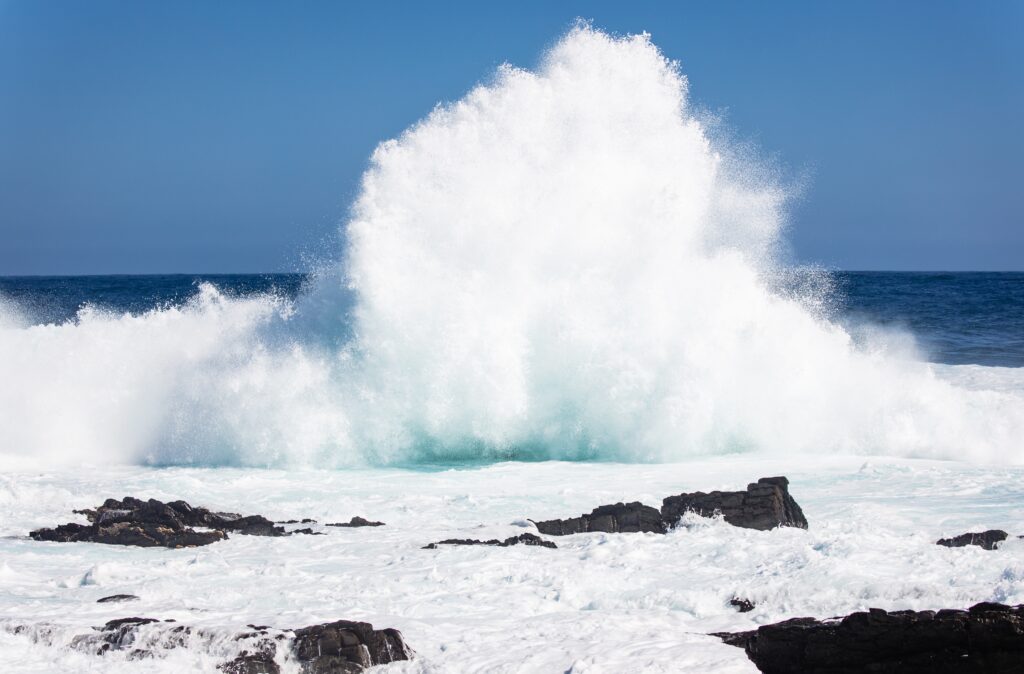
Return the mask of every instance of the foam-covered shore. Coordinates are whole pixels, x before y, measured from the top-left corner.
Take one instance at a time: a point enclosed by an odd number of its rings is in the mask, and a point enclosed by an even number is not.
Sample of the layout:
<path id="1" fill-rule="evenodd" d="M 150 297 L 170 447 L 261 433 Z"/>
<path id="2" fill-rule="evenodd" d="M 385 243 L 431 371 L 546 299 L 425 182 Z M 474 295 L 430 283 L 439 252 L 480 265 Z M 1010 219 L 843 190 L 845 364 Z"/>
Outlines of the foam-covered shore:
<path id="1" fill-rule="evenodd" d="M 1017 532 L 1024 517 L 1020 468 L 862 457 L 792 458 L 749 456 L 660 465 L 542 462 L 443 470 L 371 469 L 340 471 L 105 467 L 90 471 L 6 472 L 0 480 L 0 610 L 4 625 L 52 623 L 69 636 L 128 613 L 170 619 L 228 635 L 250 623 L 287 628 L 345 618 L 398 628 L 416 652 L 416 660 L 387 667 L 393 672 L 676 671 L 755 672 L 743 652 L 705 634 L 718 631 L 740 631 L 794 616 L 830 617 L 869 607 L 927 609 L 968 606 L 980 601 L 1024 603 L 1024 541 L 1008 540 L 1000 550 L 937 547 L 937 538 L 991 527 Z M 69 511 L 125 494 L 191 501 L 217 509 L 260 512 L 274 519 L 313 517 L 323 523 L 361 514 L 387 522 L 385 527 L 328 530 L 326 536 L 271 538 L 236 536 L 208 547 L 182 550 L 140 549 L 82 543 L 42 543 L 27 539 L 27 531 L 67 519 Z M 532 530 L 527 519 L 573 516 L 600 503 L 637 500 L 657 505 L 663 496 L 681 491 L 740 488 L 760 475 L 785 474 L 811 528 L 755 531 L 701 519 L 667 534 L 588 534 L 559 538 L 557 550 L 521 546 L 421 549 L 428 542 L 450 538 L 503 538 Z M 43 644 L 0 630 L 0 647 L 16 671 L 135 671 L 139 664 L 114 653 L 101 657 Z M 178 648 L 146 663 L 147 671 L 213 670 L 219 650 Z M 141 597 L 130 605 L 97 604 L 95 600 L 119 592 Z M 756 602 L 755 611 L 740 614 L 728 602 L 737 595 Z"/>

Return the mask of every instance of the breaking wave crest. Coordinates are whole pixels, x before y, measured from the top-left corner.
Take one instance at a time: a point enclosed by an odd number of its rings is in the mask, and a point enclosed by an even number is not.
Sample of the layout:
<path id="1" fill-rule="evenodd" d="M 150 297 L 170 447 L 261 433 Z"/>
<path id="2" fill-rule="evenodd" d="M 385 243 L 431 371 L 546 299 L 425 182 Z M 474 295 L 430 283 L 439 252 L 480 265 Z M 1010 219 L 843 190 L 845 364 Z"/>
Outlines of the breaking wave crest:
<path id="1" fill-rule="evenodd" d="M 376 149 L 351 215 L 343 260 L 295 302 L 272 296 L 229 298 L 205 284 L 189 304 L 136 315 L 113 315 L 87 308 L 66 325 L 30 325 L 10 308 L 0 311 L 0 454 L 39 461 L 348 466 L 361 464 L 556 458 L 655 461 L 731 452 L 850 452 L 1017 462 L 1024 460 L 1024 400 L 1019 391 L 963 389 L 911 354 L 881 342 L 857 343 L 827 312 L 827 278 L 783 266 L 778 257 L 789 190 L 768 167 L 731 148 L 688 106 L 686 78 L 645 36 L 614 37 L 580 24 L 554 46 L 534 72 L 505 65 L 487 82 Z"/>

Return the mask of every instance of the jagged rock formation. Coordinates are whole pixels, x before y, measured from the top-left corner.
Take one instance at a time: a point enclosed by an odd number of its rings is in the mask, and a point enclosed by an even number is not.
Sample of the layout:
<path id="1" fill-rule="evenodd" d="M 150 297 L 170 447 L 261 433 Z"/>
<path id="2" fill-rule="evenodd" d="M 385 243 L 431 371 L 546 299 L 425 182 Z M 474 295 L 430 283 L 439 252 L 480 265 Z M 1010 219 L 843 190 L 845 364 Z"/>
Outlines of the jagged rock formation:
<path id="1" fill-rule="evenodd" d="M 878 609 L 854 613 L 844 618 L 823 621 L 812 618 L 796 618 L 746 632 L 715 634 L 729 644 L 744 648 L 751 661 L 765 674 L 1005 674 L 1024 672 L 1024 605 L 1014 607 L 991 603 L 980 603 L 967 610 L 913 611 L 886 611 Z"/>
<path id="2" fill-rule="evenodd" d="M 1008 536 L 1007 532 L 1000 530 L 990 530 L 978 533 L 967 533 L 951 538 L 944 538 L 937 541 L 937 545 L 948 547 L 964 547 L 968 545 L 975 545 L 981 547 L 986 550 L 995 550 L 1000 542 L 1004 541 Z"/>
<path id="3" fill-rule="evenodd" d="M 552 548 L 557 548 L 556 544 L 529 533 L 525 533 L 518 536 L 506 538 L 502 541 L 494 539 L 484 541 L 473 539 L 448 539 L 427 545 L 422 549 L 435 549 L 441 545 L 479 545 L 505 547 L 522 544 L 522 545 Z"/>
<path id="4" fill-rule="evenodd" d="M 621 503 L 600 506 L 590 513 L 576 518 L 548 520 L 535 523 L 540 533 L 550 535 L 566 535 L 587 532 L 627 533 L 636 532 L 666 533 L 666 528 L 659 511 L 652 507 L 636 502 L 625 504 Z"/>
<path id="5" fill-rule="evenodd" d="M 313 533 L 308 529 L 290 533 L 261 515 L 242 516 L 234 513 L 213 512 L 205 508 L 194 507 L 184 501 L 162 502 L 155 499 L 143 500 L 126 496 L 123 500 L 108 499 L 96 509 L 76 510 L 77 514 L 84 514 L 91 524 L 87 525 L 69 523 L 52 529 L 46 528 L 30 532 L 30 536 L 35 540 L 65 542 L 90 542 L 147 547 L 189 547 L 205 545 L 226 539 L 228 532 L 262 536 L 283 536 L 292 533 Z M 196 531 L 191 527 L 205 527 L 210 531 Z"/>
<path id="6" fill-rule="evenodd" d="M 788 479 L 784 477 L 766 477 L 748 485 L 746 491 L 726 492 L 721 491 L 686 493 L 665 498 L 660 512 L 667 524 L 674 525 L 684 513 L 691 511 L 704 516 L 711 516 L 720 511 L 726 522 L 739 527 L 766 530 L 781 526 L 808 528 L 808 523 L 800 507 L 788 492 Z"/>
<path id="7" fill-rule="evenodd" d="M 800 507 L 788 492 L 788 479 L 784 477 L 766 477 L 748 485 L 746 491 L 726 492 L 721 491 L 685 493 L 665 498 L 661 510 L 636 502 L 601 506 L 590 513 L 576 518 L 548 520 L 535 523 L 540 533 L 550 535 L 564 535 L 596 531 L 613 533 L 638 532 L 664 533 L 678 522 L 682 515 L 691 511 L 703 516 L 711 516 L 721 512 L 726 522 L 736 526 L 764 530 L 782 526 L 807 528 L 808 524 Z"/>

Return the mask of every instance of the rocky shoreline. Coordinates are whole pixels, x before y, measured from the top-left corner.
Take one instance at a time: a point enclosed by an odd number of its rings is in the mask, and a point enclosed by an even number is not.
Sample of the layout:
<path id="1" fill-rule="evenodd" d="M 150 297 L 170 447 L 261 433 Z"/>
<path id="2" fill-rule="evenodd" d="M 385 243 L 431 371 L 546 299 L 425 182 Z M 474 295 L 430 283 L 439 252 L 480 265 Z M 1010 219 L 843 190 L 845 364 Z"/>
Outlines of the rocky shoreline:
<path id="1" fill-rule="evenodd" d="M 396 629 L 375 629 L 370 623 L 340 620 L 294 629 L 275 629 L 265 626 L 249 625 L 248 630 L 231 635 L 227 640 L 236 646 L 237 655 L 220 663 L 217 668 L 226 674 L 280 674 L 282 662 L 296 663 L 303 674 L 357 674 L 373 666 L 412 659 L 413 652 Z M 62 645 L 77 651 L 100 656 L 119 651 L 129 660 L 144 661 L 157 656 L 157 650 L 170 650 L 215 642 L 220 635 L 207 630 L 179 624 L 175 621 L 136 617 L 127 617 L 109 621 L 87 633 L 75 635 L 65 644 L 52 643 L 53 629 L 49 626 L 19 625 L 7 628 L 9 632 L 54 645 Z"/>
<path id="2" fill-rule="evenodd" d="M 984 603 L 966 610 L 894 611 L 875 609 L 833 619 L 795 618 L 744 632 L 714 634 L 728 644 L 742 648 L 759 670 L 768 674 L 818 673 L 822 674 L 958 672 L 977 673 L 1024 672 L 1024 607 Z M 234 534 L 269 537 L 326 534 L 311 527 L 288 529 L 284 525 L 318 525 L 312 518 L 274 522 L 263 516 L 213 511 L 181 501 L 165 502 L 128 497 L 108 500 L 94 509 L 76 510 L 89 524 L 71 523 L 30 531 L 32 540 L 67 543 L 84 542 L 126 546 L 180 548 L 212 545 Z M 664 498 L 660 509 L 638 502 L 607 504 L 574 518 L 534 521 L 538 533 L 545 536 L 564 536 L 594 532 L 667 534 L 687 515 L 714 516 L 733 526 L 765 531 L 780 527 L 809 528 L 808 520 L 790 492 L 786 477 L 766 477 L 748 485 L 745 490 L 682 493 Z M 412 651 L 396 629 L 377 630 L 367 623 L 339 621 L 285 631 L 257 625 L 231 638 L 239 645 L 238 654 L 217 667 L 228 674 L 277 674 L 283 661 L 297 662 L 302 672 L 319 674 L 354 673 L 379 664 L 412 658 Z M 129 659 L 156 657 L 154 649 L 190 647 L 204 631 L 169 621 L 133 617 L 111 620 L 91 633 L 76 635 L 69 647 L 100 655 L 112 651 L 124 652 Z M 422 546 L 432 551 L 446 546 L 527 547 L 559 548 L 555 543 L 530 532 L 502 539 L 449 538 Z M 946 547 L 976 546 L 996 551 L 1010 535 L 998 529 L 940 539 L 935 544 Z M 376 528 L 385 524 L 354 515 L 349 521 L 324 523 L 323 528 Z M 742 595 L 728 602 L 737 612 L 748 613 L 758 607 Z M 119 594 L 100 598 L 97 603 L 118 603 L 139 600 L 134 594 Z M 26 625 L 7 630 L 17 634 L 38 633 Z"/>

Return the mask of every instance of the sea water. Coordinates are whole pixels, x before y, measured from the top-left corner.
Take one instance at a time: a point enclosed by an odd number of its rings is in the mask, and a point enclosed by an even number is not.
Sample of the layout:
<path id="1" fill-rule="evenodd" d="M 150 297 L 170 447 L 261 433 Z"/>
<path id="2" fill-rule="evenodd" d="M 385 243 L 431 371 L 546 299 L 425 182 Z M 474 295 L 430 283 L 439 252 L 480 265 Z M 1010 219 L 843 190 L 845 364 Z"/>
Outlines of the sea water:
<path id="1" fill-rule="evenodd" d="M 936 538 L 991 527 L 1023 534 L 1024 392 L 1024 276 L 1017 274 L 905 274 L 834 272 L 788 263 L 782 252 L 787 204 L 797 190 L 776 168 L 732 147 L 716 122 L 691 110 L 685 77 L 645 36 L 611 37 L 581 24 L 555 45 L 533 72 L 503 65 L 492 78 L 376 149 L 345 227 L 346 250 L 309 275 L 3 278 L 0 287 L 0 621 L 35 626 L 26 636 L 0 631 L 0 656 L 16 671 L 132 671 L 141 666 L 116 654 L 99 657 L 67 647 L 73 636 L 113 618 L 143 614 L 206 628 L 208 637 L 145 662 L 147 670 L 211 669 L 233 652 L 230 634 L 252 622 L 286 628 L 345 618 L 401 629 L 418 657 L 390 671 L 433 672 L 754 671 L 742 652 L 706 635 L 801 615 L 825 617 L 874 606 L 888 609 L 962 607 L 978 601 L 1024 602 L 1022 543 L 1013 538 L 997 551 L 940 548 Z M 636 499 L 652 505 L 682 490 L 740 489 L 756 477 L 785 473 L 811 529 L 755 532 L 693 517 L 665 536 L 587 534 L 557 540 L 560 548 L 421 548 L 437 539 L 502 537 L 532 530 L 530 519 L 575 516 L 603 503 Z M 124 495 L 177 499 L 221 510 L 333 522 L 358 515 L 387 522 L 377 529 L 324 529 L 326 536 L 272 539 L 240 536 L 193 551 L 31 542 L 26 532 L 72 519 L 71 511 Z M 137 593 L 137 604 L 95 604 L 97 597 Z M 755 611 L 739 615 L 727 602 L 736 595 L 756 602 Z"/>

